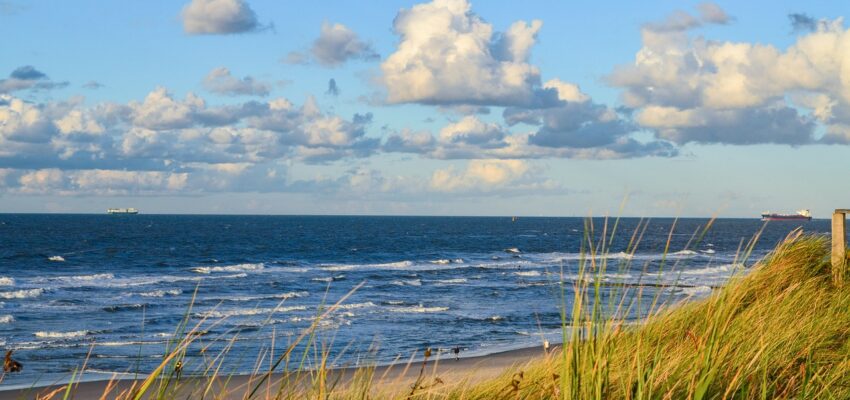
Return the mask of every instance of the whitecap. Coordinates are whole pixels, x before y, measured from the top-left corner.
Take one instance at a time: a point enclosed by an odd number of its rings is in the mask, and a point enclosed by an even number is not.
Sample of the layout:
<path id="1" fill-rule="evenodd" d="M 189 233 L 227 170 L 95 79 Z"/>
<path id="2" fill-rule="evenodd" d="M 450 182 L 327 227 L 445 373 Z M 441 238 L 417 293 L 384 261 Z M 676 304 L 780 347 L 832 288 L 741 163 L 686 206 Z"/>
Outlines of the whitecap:
<path id="1" fill-rule="evenodd" d="M 467 279 L 465 278 L 456 278 L 452 279 L 440 280 L 434 281 L 438 284 L 460 284 L 467 283 Z"/>
<path id="2" fill-rule="evenodd" d="M 318 277 L 310 279 L 313 281 L 321 282 L 325 282 L 329 283 L 338 280 L 344 279 L 346 275 L 336 275 L 338 276 L 322 277 Z"/>
<path id="3" fill-rule="evenodd" d="M 9 323 L 14 322 L 15 318 L 11 315 L 3 315 L 1 316 L 0 317 L 0 324 L 5 324 Z"/>
<path id="4" fill-rule="evenodd" d="M 278 313 L 294 311 L 301 311 L 306 310 L 306 306 L 291 306 L 289 307 L 265 308 L 237 309 L 229 310 L 214 310 L 198 313 L 197 316 L 204 318 L 221 318 L 239 316 L 270 315 L 274 313 Z"/>
<path id="5" fill-rule="evenodd" d="M 224 266 L 210 266 L 196 267 L 191 269 L 192 272 L 200 273 L 205 274 L 209 274 L 215 272 L 248 272 L 261 270 L 265 267 L 263 263 L 259 263 L 251 264 L 247 263 L 245 264 L 240 264 Z"/>
<path id="6" fill-rule="evenodd" d="M 681 273 L 683 275 L 710 275 L 715 274 L 728 273 L 738 268 L 744 267 L 740 264 L 725 264 L 719 266 L 702 268 L 698 269 L 682 270 Z"/>
<path id="7" fill-rule="evenodd" d="M 452 261 L 448 259 L 440 259 L 431 261 L 429 262 L 433 264 L 443 265 L 450 264 Z"/>
<path id="8" fill-rule="evenodd" d="M 106 280 L 113 279 L 114 275 L 111 273 L 97 273 L 99 274 L 94 274 L 71 276 L 64 276 L 47 278 L 43 278 L 42 280 L 49 281 L 74 282 L 83 281 Z"/>
<path id="9" fill-rule="evenodd" d="M 14 286 L 15 284 L 15 280 L 14 278 L 6 277 L 0 277 L 0 286 Z"/>
<path id="10" fill-rule="evenodd" d="M 714 254 L 717 252 L 713 249 L 705 249 L 700 251 L 706 254 Z"/>
<path id="11" fill-rule="evenodd" d="M 182 294 L 182 289 L 172 289 L 170 290 L 158 290 L 147 292 L 138 293 L 139 296 L 146 297 L 164 297 L 168 295 L 171 296 L 176 296 Z"/>
<path id="12" fill-rule="evenodd" d="M 609 254 L 605 257 L 611 259 L 619 259 L 630 260 L 634 258 L 634 255 L 629 253 L 623 252 L 617 252 L 619 253 Z"/>
<path id="13" fill-rule="evenodd" d="M 401 286 L 421 286 L 422 283 L 420 279 L 416 279 L 412 280 L 400 280 L 392 281 L 391 284 Z"/>
<path id="14" fill-rule="evenodd" d="M 318 267 L 323 270 L 336 272 L 337 271 L 349 271 L 355 269 L 355 265 L 321 265 Z"/>
<path id="15" fill-rule="evenodd" d="M 513 247 L 511 248 L 504 249 L 504 252 L 512 254 L 518 254 L 522 252 L 516 247 Z"/>
<path id="16" fill-rule="evenodd" d="M 687 287 L 681 288 L 681 292 L 689 297 L 703 295 L 711 293 L 712 289 L 708 286 L 696 286 L 694 287 Z"/>
<path id="17" fill-rule="evenodd" d="M 298 292 L 290 292 L 275 294 L 266 295 L 250 296 L 241 296 L 229 297 L 225 300 L 236 301 L 251 301 L 273 299 L 287 299 L 303 297 L 310 295 L 307 291 L 300 291 Z"/>
<path id="18" fill-rule="evenodd" d="M 402 313 L 432 313 L 441 312 L 449 310 L 449 307 L 426 307 L 420 304 L 421 305 L 415 306 L 388 307 L 389 311 L 393 312 Z"/>
<path id="19" fill-rule="evenodd" d="M 374 307 L 377 305 L 370 301 L 368 302 L 359 303 L 343 304 L 338 306 L 337 308 L 346 310 L 363 308 Z"/>
<path id="20" fill-rule="evenodd" d="M 49 261 L 58 262 L 65 262 L 66 260 L 60 255 L 49 256 L 48 259 Z"/>
<path id="21" fill-rule="evenodd" d="M 670 253 L 671 256 L 691 256 L 699 254 L 695 251 L 686 249 L 686 250 L 677 251 L 677 252 Z"/>
<path id="22" fill-rule="evenodd" d="M 539 271 L 519 271 L 513 273 L 514 275 L 526 277 L 532 277 L 539 276 L 541 275 Z"/>
<path id="23" fill-rule="evenodd" d="M 0 298 L 9 299 L 16 299 L 31 298 L 40 296 L 45 290 L 37 287 L 36 289 L 26 289 L 14 291 L 6 292 L 0 292 Z"/>
<path id="24" fill-rule="evenodd" d="M 87 335 L 91 332 L 84 330 L 79 331 L 60 332 L 52 331 L 39 331 L 34 333 L 35 336 L 39 338 L 66 339 L 70 339 L 73 338 L 82 337 Z"/>

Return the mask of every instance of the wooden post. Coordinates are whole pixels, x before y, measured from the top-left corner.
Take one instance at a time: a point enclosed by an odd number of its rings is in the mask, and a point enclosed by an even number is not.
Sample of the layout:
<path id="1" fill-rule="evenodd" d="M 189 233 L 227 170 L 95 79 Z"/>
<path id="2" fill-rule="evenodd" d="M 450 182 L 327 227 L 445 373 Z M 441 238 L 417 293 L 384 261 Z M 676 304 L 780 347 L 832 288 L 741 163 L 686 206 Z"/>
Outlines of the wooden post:
<path id="1" fill-rule="evenodd" d="M 839 286 L 843 285 L 845 279 L 847 258 L 846 257 L 846 230 L 845 226 L 846 216 L 850 209 L 836 209 L 832 217 L 832 248 L 831 257 L 832 273 L 835 284 Z"/>

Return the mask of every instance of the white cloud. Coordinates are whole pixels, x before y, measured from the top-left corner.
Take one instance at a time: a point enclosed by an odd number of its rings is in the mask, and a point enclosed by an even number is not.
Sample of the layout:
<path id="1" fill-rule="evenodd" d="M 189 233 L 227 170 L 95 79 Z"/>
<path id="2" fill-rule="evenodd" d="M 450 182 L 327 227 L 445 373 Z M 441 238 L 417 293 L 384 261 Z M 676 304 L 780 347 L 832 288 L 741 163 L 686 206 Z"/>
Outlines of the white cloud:
<path id="1" fill-rule="evenodd" d="M 746 144 L 759 143 L 803 144 L 816 142 L 816 122 L 826 126 L 850 121 L 850 94 L 850 31 L 844 29 L 842 19 L 820 24 L 816 31 L 799 37 L 795 43 L 783 51 L 771 45 L 736 42 L 711 41 L 680 31 L 660 31 L 649 29 L 643 30 L 643 47 L 636 55 L 634 64 L 617 68 L 607 79 L 614 85 L 625 89 L 622 98 L 627 107 L 636 108 L 636 121 L 643 126 L 654 129 L 659 136 L 681 143 L 693 142 Z"/>
<path id="2" fill-rule="evenodd" d="M 494 123 L 486 123 L 474 116 L 466 116 L 459 121 L 447 125 L 440 130 L 439 140 L 447 144 L 467 144 L 482 147 L 501 147 L 506 133 L 502 127 Z"/>
<path id="3" fill-rule="evenodd" d="M 542 23 L 534 20 L 530 25 L 519 20 L 505 33 L 497 34 L 491 25 L 473 13 L 467 0 L 435 0 L 430 3 L 420 4 L 399 12 L 394 21 L 394 31 L 401 38 L 397 48 L 381 65 L 382 79 L 388 93 L 388 101 L 392 103 L 406 103 L 410 102 L 441 105 L 460 104 L 542 106 L 556 103 L 555 92 L 540 87 L 540 70 L 528 62 L 531 48 Z"/>
<path id="4" fill-rule="evenodd" d="M 184 31 L 190 34 L 224 34 L 243 33 L 257 30 L 260 26 L 255 13 L 245 1 L 241 0 L 193 0 L 183 8 L 182 15 Z"/>
<path id="5" fill-rule="evenodd" d="M 232 96 L 242 95 L 253 96 L 265 96 L 269 95 L 271 89 L 271 85 L 257 80 L 251 76 L 247 76 L 241 79 L 233 76 L 228 68 L 223 67 L 219 67 L 212 70 L 204 79 L 203 84 L 206 89 L 215 93 Z"/>
<path id="6" fill-rule="evenodd" d="M 331 24 L 326 22 L 322 24 L 320 36 L 314 41 L 311 51 L 316 60 L 323 65 L 331 67 L 339 66 L 349 60 L 355 59 L 366 60 L 371 60 L 378 59 L 379 55 L 373 50 L 371 45 L 361 40 L 355 32 L 341 24 Z"/>
<path id="7" fill-rule="evenodd" d="M 451 167 L 437 170 L 432 174 L 429 185 L 431 190 L 442 192 L 482 192 L 528 190 L 547 190 L 556 189 L 557 185 L 550 181 L 541 180 L 536 171 L 525 160 L 470 160 L 462 171 Z"/>

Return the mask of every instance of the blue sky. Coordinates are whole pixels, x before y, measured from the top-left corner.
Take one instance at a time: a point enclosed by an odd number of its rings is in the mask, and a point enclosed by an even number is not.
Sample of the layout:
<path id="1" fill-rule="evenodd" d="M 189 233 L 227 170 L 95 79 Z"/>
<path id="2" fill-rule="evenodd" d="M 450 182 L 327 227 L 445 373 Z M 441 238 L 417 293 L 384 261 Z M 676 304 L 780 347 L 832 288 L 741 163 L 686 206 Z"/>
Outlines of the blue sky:
<path id="1" fill-rule="evenodd" d="M 7 38 L 0 48 L 0 212 L 102 212 L 106 207 L 133 206 L 150 213 L 505 215 L 613 215 L 628 196 L 626 214 L 642 216 L 756 216 L 760 211 L 809 208 L 820 218 L 849 199 L 850 189 L 828 183 L 850 171 L 850 33 L 843 19 L 846 9 L 836 2 L 716 2 L 533 2 L 438 0 L 431 2 L 380 2 L 366 7 L 350 2 L 288 2 L 249 0 L 24 2 L 0 0 L 0 34 Z"/>

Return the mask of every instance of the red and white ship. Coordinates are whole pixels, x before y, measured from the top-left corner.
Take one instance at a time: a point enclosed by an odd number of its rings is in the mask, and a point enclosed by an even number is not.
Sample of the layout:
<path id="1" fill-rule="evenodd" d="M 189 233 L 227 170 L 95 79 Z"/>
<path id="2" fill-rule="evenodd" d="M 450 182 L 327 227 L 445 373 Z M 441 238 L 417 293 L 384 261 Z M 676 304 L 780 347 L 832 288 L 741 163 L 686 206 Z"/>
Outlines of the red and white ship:
<path id="1" fill-rule="evenodd" d="M 811 210 L 805 209 L 799 210 L 794 214 L 786 214 L 774 213 L 767 211 L 761 214 L 762 220 L 765 221 L 788 221 L 799 220 L 810 221 L 812 218 L 810 211 Z"/>

